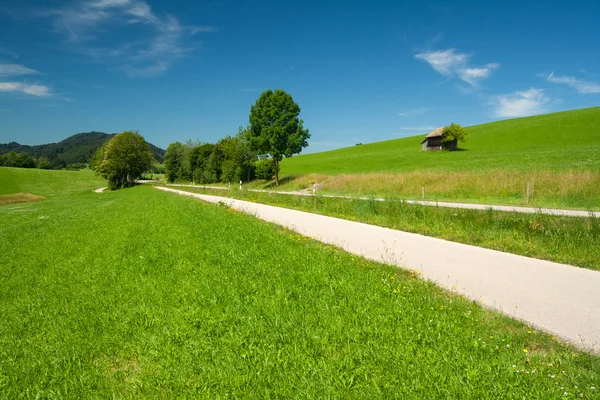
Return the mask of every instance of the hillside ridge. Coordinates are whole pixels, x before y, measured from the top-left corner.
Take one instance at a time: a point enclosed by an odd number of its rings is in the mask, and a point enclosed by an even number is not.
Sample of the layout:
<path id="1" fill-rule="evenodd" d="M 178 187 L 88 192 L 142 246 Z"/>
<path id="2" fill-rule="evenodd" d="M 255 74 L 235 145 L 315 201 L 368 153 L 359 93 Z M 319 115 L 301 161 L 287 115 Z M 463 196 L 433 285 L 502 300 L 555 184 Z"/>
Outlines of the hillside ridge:
<path id="1" fill-rule="evenodd" d="M 108 140 L 116 135 L 116 133 L 111 134 L 95 131 L 74 134 L 59 142 L 36 145 L 22 145 L 14 141 L 0 145 L 0 154 L 13 152 L 20 153 L 26 153 L 33 157 L 38 158 L 43 157 L 48 159 L 52 169 L 58 169 L 63 168 L 71 164 L 84 163 L 88 163 L 95 152 Z M 158 162 L 162 163 L 164 159 L 165 150 L 162 149 L 148 142 L 150 151 Z"/>

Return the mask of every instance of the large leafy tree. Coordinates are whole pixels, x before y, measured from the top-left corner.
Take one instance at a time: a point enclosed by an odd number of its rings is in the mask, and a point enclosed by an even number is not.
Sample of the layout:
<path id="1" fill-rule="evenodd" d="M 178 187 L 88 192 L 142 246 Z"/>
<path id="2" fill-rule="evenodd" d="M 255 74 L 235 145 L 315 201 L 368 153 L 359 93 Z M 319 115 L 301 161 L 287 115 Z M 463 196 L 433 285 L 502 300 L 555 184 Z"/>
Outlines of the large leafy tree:
<path id="1" fill-rule="evenodd" d="M 97 172 L 109 181 L 109 185 L 111 189 L 116 189 L 120 187 L 127 186 L 132 183 L 141 176 L 143 172 L 147 171 L 152 167 L 153 158 L 148 146 L 143 137 L 136 132 L 130 131 L 126 131 L 115 135 L 103 148 L 102 160 L 97 168 Z"/>
<path id="2" fill-rule="evenodd" d="M 172 183 L 173 182 L 180 179 L 183 179 L 182 175 L 184 170 L 187 170 L 186 162 L 187 164 L 186 147 L 182 143 L 178 142 L 174 142 L 169 145 L 166 151 L 165 156 L 165 171 L 167 180 Z"/>
<path id="3" fill-rule="evenodd" d="M 466 130 L 460 125 L 453 122 L 448 126 L 444 127 L 442 133 L 442 148 L 449 150 L 457 150 L 457 142 L 466 142 L 468 134 Z"/>
<path id="4" fill-rule="evenodd" d="M 303 129 L 303 121 L 299 119 L 300 107 L 293 100 L 291 95 L 280 89 L 273 91 L 269 89 L 263 92 L 251 109 L 249 118 L 250 126 L 248 134 L 251 148 L 262 156 L 269 155 L 274 161 L 276 185 L 279 185 L 279 164 L 283 157 L 290 157 L 294 154 L 300 153 L 302 149 L 308 145 L 307 141 L 310 137 L 308 129 Z"/>

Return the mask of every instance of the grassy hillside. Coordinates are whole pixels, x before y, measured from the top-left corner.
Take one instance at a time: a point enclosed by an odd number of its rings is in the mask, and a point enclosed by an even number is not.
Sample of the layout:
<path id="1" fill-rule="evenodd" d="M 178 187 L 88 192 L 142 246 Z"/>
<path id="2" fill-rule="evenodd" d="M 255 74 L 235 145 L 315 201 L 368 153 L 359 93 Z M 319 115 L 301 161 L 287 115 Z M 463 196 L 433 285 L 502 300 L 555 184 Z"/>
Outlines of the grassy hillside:
<path id="1" fill-rule="evenodd" d="M 600 107 L 591 108 L 509 120 L 468 127 L 469 139 L 461 151 L 447 152 L 422 152 L 420 143 L 425 135 L 368 144 L 326 152 L 292 157 L 282 162 L 282 175 L 286 191 L 311 186 L 314 182 L 323 183 L 324 192 L 351 195 L 389 196 L 410 199 L 421 199 L 424 187 L 425 199 L 496 204 L 526 205 L 537 207 L 553 207 L 595 210 L 600 207 Z M 526 194 L 528 184 L 530 188 L 529 201 Z"/>
<path id="2" fill-rule="evenodd" d="M 590 108 L 502 121 L 468 127 L 469 139 L 467 143 L 458 145 L 465 151 L 447 152 L 422 152 L 420 143 L 425 135 L 411 137 L 361 145 L 337 150 L 313 154 L 295 156 L 282 162 L 281 166 L 282 174 L 290 176 L 314 173 L 329 175 L 366 173 L 374 172 L 447 171 L 477 171 L 495 169 L 564 171 L 569 170 L 600 169 L 600 107 Z"/>
<path id="3" fill-rule="evenodd" d="M 71 176 L 60 171 L 46 191 L 56 193 L 54 199 L 0 208 L 0 398 L 383 398 L 422 399 L 426 398 L 531 399 L 564 398 L 563 392 L 592 399 L 599 385 L 600 358 L 565 345 L 543 333 L 420 280 L 417 274 L 368 261 L 228 209 L 144 187 L 99 194 L 89 191 L 90 182 L 67 194 L 59 189 L 70 185 Z"/>
<path id="4" fill-rule="evenodd" d="M 97 176 L 91 171 L 86 169 L 78 171 L 64 171 L 29 169 L 0 167 L 0 195 L 19 193 L 28 193 L 41 196 L 50 197 L 63 196 L 74 193 L 85 192 L 90 192 L 95 189 L 106 186 L 106 180 Z"/>

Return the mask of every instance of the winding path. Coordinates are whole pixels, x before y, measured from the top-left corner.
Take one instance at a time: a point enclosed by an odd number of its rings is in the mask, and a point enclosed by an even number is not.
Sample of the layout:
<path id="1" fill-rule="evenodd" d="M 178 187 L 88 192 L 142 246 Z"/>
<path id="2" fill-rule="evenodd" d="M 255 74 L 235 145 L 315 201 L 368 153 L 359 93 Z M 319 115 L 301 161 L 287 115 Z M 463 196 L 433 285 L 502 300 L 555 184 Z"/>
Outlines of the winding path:
<path id="1" fill-rule="evenodd" d="M 600 272 L 477 247 L 371 225 L 277 207 L 221 197 L 193 193 L 157 186 L 157 189 L 196 198 L 213 203 L 222 202 L 234 209 L 254 215 L 258 218 L 287 227 L 302 234 L 373 260 L 421 271 L 423 277 L 499 311 L 522 320 L 551 333 L 579 347 L 596 352 L 600 352 Z"/>

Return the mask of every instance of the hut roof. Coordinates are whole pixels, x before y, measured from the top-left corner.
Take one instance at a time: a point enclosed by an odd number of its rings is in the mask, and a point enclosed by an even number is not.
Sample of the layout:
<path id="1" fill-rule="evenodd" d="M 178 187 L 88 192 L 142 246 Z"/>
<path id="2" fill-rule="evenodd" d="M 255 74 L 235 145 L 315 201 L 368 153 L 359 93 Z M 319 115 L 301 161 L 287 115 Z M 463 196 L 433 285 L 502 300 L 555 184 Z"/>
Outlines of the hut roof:
<path id="1" fill-rule="evenodd" d="M 428 134 L 427 133 L 426 138 L 437 137 L 443 136 L 442 135 L 443 131 L 443 127 L 438 127 L 440 128 L 437 128 Z"/>
<path id="2" fill-rule="evenodd" d="M 443 127 L 438 127 L 440 128 L 437 128 L 428 134 L 427 134 L 425 138 L 421 143 L 421 144 L 427 141 L 428 138 L 437 137 L 442 137 Z"/>

